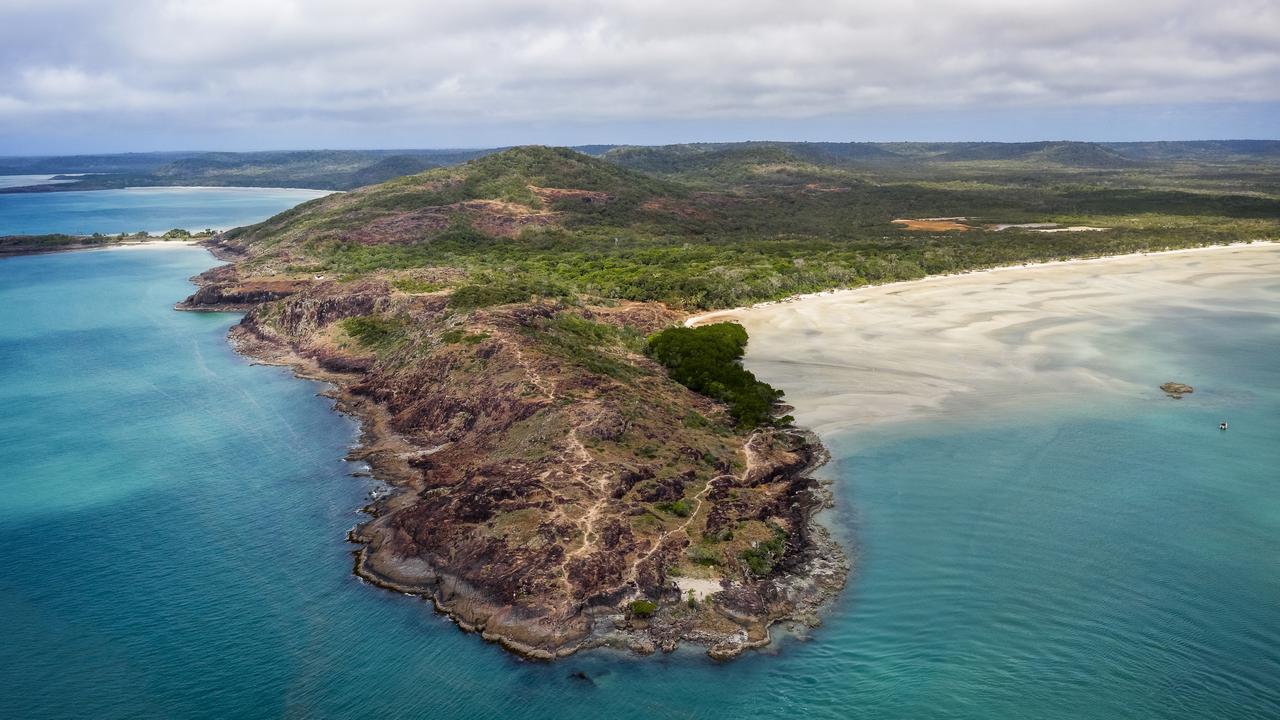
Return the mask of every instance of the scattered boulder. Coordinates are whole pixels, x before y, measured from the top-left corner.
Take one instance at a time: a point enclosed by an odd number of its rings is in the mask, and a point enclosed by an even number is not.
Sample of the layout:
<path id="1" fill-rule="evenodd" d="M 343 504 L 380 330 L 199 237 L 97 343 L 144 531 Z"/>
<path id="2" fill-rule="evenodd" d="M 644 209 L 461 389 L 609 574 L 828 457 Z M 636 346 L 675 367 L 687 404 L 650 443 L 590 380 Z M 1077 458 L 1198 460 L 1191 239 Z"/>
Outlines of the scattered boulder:
<path id="1" fill-rule="evenodd" d="M 605 441 L 618 441 L 625 435 L 628 425 L 627 421 L 618 411 L 611 409 L 601 409 L 583 428 L 583 433 L 590 439 Z"/>
<path id="2" fill-rule="evenodd" d="M 1176 399 L 1180 399 L 1185 395 L 1193 393 L 1194 389 L 1192 386 L 1181 383 L 1173 382 L 1166 382 L 1159 387 L 1164 392 L 1171 398 Z"/>

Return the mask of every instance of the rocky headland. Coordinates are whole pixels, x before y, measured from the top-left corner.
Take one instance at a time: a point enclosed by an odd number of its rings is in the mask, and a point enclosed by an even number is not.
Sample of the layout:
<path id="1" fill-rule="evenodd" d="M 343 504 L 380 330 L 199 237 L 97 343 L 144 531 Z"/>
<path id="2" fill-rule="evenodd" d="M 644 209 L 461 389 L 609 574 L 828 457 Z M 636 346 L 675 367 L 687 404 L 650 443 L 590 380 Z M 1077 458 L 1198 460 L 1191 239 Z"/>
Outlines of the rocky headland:
<path id="1" fill-rule="evenodd" d="M 460 309 L 450 289 L 433 289 L 457 279 L 450 268 L 416 270 L 410 282 L 378 273 L 353 279 L 263 271 L 252 246 L 218 235 L 207 245 L 229 263 L 196 277 L 199 289 L 179 307 L 190 310 L 243 310 L 246 314 L 230 335 L 237 350 L 261 362 L 288 365 L 300 375 L 333 383 L 339 408 L 362 419 L 362 446 L 352 452 L 392 489 L 365 507 L 370 519 L 352 530 L 357 575 L 376 585 L 425 597 L 467 629 L 529 658 L 548 659 L 603 645 L 645 654 L 695 642 L 719 660 L 767 643 L 774 623 L 817 625 L 821 607 L 842 588 L 849 568 L 844 554 L 813 515 L 829 503 L 829 492 L 809 474 L 826 456 L 815 436 L 789 427 L 737 428 L 722 405 L 675 382 L 643 352 L 645 335 L 680 322 L 685 315 L 658 303 L 532 300 Z"/>

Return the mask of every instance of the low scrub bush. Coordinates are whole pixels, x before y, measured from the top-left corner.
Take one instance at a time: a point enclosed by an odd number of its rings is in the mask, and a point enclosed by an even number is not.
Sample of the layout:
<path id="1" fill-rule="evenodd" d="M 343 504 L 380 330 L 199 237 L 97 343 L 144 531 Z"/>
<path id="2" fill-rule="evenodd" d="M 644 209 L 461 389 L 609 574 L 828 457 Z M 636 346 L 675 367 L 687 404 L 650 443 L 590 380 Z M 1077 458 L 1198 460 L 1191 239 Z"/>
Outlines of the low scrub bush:
<path id="1" fill-rule="evenodd" d="M 742 551 L 740 556 L 752 574 L 761 577 L 768 575 L 782 558 L 784 554 L 787 537 L 787 531 L 772 525 L 773 535 L 769 540 L 759 542 L 754 546 Z"/>
<path id="2" fill-rule="evenodd" d="M 633 617 L 642 618 L 649 618 L 656 612 L 657 606 L 653 601 L 643 599 L 633 601 L 627 606 L 628 614 Z"/>
<path id="3" fill-rule="evenodd" d="M 465 310 L 530 301 L 537 298 L 563 299 L 571 296 L 570 291 L 560 284 L 542 279 L 514 277 L 484 276 L 476 278 L 456 289 L 449 299 L 450 308 Z"/>
<path id="4" fill-rule="evenodd" d="M 680 517 L 688 517 L 692 512 L 692 505 L 686 498 L 674 501 L 669 501 L 657 503 L 655 507 L 664 512 Z"/>
<path id="5" fill-rule="evenodd" d="M 345 333 L 351 337 L 363 347 L 374 350 L 386 350 L 394 348 L 407 339 L 406 327 L 403 322 L 397 319 L 374 316 L 359 316 L 345 319 L 341 321 L 341 326 Z"/>

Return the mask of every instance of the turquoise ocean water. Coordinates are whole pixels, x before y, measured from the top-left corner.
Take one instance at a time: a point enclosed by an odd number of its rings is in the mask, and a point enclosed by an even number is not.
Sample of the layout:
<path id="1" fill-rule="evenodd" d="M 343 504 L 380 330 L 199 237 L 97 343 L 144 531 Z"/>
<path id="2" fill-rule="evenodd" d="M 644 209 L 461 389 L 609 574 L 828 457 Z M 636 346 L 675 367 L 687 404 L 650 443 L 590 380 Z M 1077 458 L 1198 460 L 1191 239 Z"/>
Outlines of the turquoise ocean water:
<path id="1" fill-rule="evenodd" d="M 1195 401 L 1101 405 L 1093 417 L 1029 411 L 1015 423 L 938 427 L 922 423 L 892 435 L 829 438 L 839 505 L 828 520 L 857 550 L 857 571 L 824 625 L 807 640 L 787 638 L 770 649 L 721 666 L 692 651 L 641 659 L 602 650 L 550 664 L 524 662 L 454 627 L 422 601 L 364 585 L 351 575 L 346 533 L 372 484 L 339 458 L 357 438 L 354 423 L 334 413 L 320 386 L 236 356 L 223 337 L 237 316 L 177 313 L 170 306 L 190 291 L 186 278 L 214 263 L 201 249 L 186 247 L 95 251 L 0 260 L 0 618 L 0 718 L 725 718 L 1280 718 L 1280 355 L 1280 310 L 1186 318 L 1131 341 L 1171 355 L 1200 380 Z M 1233 423 L 1227 434 L 1213 427 L 1225 412 Z"/>
<path id="2" fill-rule="evenodd" d="M 112 190 L 0 194 L 0 235 L 59 233 L 74 234 L 112 234 L 140 232 L 161 233 L 174 228 L 183 228 L 194 232 L 208 228 L 222 230 L 259 221 L 307 200 L 326 195 L 328 191 L 266 188 L 161 187 Z M 5 177 L 0 175 L 0 187 L 4 187 Z"/>

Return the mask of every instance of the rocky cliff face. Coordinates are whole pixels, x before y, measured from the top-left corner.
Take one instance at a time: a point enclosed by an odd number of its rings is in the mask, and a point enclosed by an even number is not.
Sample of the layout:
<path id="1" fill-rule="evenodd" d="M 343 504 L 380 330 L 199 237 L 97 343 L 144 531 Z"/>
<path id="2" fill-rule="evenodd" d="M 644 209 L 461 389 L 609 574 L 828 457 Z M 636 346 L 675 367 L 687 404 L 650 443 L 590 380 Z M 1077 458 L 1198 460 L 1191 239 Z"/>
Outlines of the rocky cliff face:
<path id="1" fill-rule="evenodd" d="M 803 473 L 819 459 L 820 446 L 798 433 L 771 429 L 742 434 L 732 429 L 722 408 L 677 384 L 638 351 L 644 335 L 680 319 L 656 303 L 583 308 L 544 301 L 460 312 L 450 306 L 448 293 L 404 294 L 378 278 L 344 282 L 310 279 L 247 278 L 231 265 L 202 276 L 203 287 L 183 305 L 191 309 L 250 308 L 232 336 L 242 351 L 336 383 L 341 406 L 364 419 L 366 444 L 360 453 L 396 491 L 367 507 L 372 518 L 351 534 L 358 544 L 356 572 L 377 584 L 430 597 L 463 627 L 529 656 L 547 658 L 602 644 L 627 645 L 641 652 L 673 648 L 681 639 L 703 643 L 719 658 L 768 641 L 767 626 L 781 619 L 815 623 L 814 609 L 845 581 L 840 549 L 809 521 L 823 501 L 823 490 Z"/>

